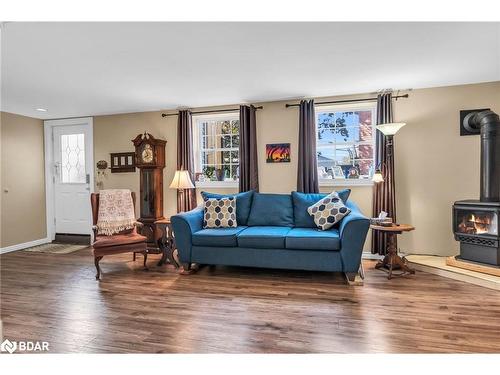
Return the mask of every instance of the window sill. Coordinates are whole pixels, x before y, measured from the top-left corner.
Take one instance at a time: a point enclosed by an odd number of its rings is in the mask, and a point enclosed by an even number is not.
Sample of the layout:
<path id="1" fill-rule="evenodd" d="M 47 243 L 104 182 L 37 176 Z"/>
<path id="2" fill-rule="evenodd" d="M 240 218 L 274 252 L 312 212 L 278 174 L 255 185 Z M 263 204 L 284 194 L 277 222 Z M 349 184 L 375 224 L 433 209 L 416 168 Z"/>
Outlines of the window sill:
<path id="1" fill-rule="evenodd" d="M 367 186 L 371 187 L 375 183 L 370 179 L 320 179 L 319 182 L 319 186 Z"/>
<path id="2" fill-rule="evenodd" d="M 238 188 L 239 186 L 239 182 L 237 181 L 196 181 L 195 184 L 196 188 Z"/>

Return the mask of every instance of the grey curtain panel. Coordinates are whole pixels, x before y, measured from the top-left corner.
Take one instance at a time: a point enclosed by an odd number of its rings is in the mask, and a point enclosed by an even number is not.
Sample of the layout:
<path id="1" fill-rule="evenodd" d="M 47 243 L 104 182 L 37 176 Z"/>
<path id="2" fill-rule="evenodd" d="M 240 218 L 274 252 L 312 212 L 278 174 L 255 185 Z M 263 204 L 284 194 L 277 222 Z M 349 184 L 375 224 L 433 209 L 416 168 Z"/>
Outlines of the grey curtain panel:
<path id="1" fill-rule="evenodd" d="M 376 166 L 380 166 L 384 181 L 379 183 L 374 183 L 373 193 L 372 216 L 377 217 L 381 210 L 387 212 L 389 217 L 392 217 L 394 222 L 396 222 L 395 180 L 394 179 L 394 152 L 387 154 L 387 138 L 378 130 L 376 130 L 375 160 Z M 377 102 L 377 124 L 389 123 L 393 122 L 392 93 L 387 93 L 378 95 Z M 385 255 L 388 243 L 386 235 L 377 231 L 372 231 L 372 237 L 371 252 L 375 254 Z"/>
<path id="2" fill-rule="evenodd" d="M 192 115 L 190 110 L 181 110 L 178 115 L 177 153 L 177 170 L 183 169 L 190 172 L 190 176 L 193 182 L 194 168 L 193 143 L 192 120 Z M 190 211 L 196 207 L 196 189 L 185 189 L 177 192 L 177 211 L 180 212 Z"/>
<path id="3" fill-rule="evenodd" d="M 297 191 L 307 193 L 318 193 L 319 189 L 317 163 L 316 144 L 316 128 L 315 119 L 314 100 L 307 101 L 303 99 L 300 103 L 299 116 L 299 138 L 297 186 Z"/>
<path id="4" fill-rule="evenodd" d="M 258 174 L 257 151 L 256 126 L 256 108 L 252 105 L 241 105 L 239 113 L 240 125 L 239 162 L 239 191 L 243 192 L 251 190 L 259 190 Z"/>

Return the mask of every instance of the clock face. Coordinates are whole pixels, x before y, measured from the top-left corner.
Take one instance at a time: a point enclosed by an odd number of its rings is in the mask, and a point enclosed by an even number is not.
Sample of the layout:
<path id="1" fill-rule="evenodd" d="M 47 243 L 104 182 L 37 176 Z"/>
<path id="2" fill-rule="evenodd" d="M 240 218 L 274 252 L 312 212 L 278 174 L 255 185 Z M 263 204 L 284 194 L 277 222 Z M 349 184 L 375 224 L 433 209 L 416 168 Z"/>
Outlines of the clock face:
<path id="1" fill-rule="evenodd" d="M 148 164 L 153 162 L 153 150 L 150 144 L 145 144 L 144 148 L 142 149 L 141 156 L 142 162 Z"/>

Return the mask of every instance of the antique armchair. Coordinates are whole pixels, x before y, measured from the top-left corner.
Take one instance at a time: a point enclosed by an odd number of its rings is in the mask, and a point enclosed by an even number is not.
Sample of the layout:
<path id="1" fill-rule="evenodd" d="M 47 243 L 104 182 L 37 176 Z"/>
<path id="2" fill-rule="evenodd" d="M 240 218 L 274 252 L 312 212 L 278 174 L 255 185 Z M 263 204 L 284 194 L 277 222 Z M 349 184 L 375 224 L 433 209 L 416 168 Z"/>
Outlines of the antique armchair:
<path id="1" fill-rule="evenodd" d="M 96 275 L 96 280 L 100 280 L 102 272 L 99 263 L 104 256 L 129 252 L 136 253 L 138 252 L 144 254 L 144 268 L 147 269 L 146 265 L 147 257 L 146 237 L 141 235 L 142 223 L 135 221 L 134 228 L 122 231 L 120 233 L 108 236 L 98 234 L 97 224 L 99 208 L 99 193 L 91 193 L 91 201 L 93 221 L 93 227 L 92 227 L 94 235 L 92 246 L 92 250 L 94 257 L 94 261 L 97 272 Z M 133 203 L 135 208 L 136 197 L 134 192 L 131 192 Z"/>

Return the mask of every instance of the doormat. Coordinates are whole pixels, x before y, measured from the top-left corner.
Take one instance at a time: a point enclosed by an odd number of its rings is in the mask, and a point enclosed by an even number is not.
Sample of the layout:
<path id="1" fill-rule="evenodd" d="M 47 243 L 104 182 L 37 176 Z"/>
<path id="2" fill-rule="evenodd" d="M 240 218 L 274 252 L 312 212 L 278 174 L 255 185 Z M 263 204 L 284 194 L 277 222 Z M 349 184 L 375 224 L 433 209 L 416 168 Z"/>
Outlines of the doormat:
<path id="1" fill-rule="evenodd" d="M 484 265 L 479 264 L 458 259 L 453 256 L 446 258 L 446 265 L 460 268 L 468 270 L 487 274 L 495 276 L 500 276 L 500 269 L 499 267 Z"/>
<path id="2" fill-rule="evenodd" d="M 85 245 L 65 244 L 49 243 L 50 244 L 45 244 L 32 247 L 25 249 L 24 251 L 44 253 L 59 254 L 67 254 L 72 253 L 85 248 L 90 247 Z"/>

